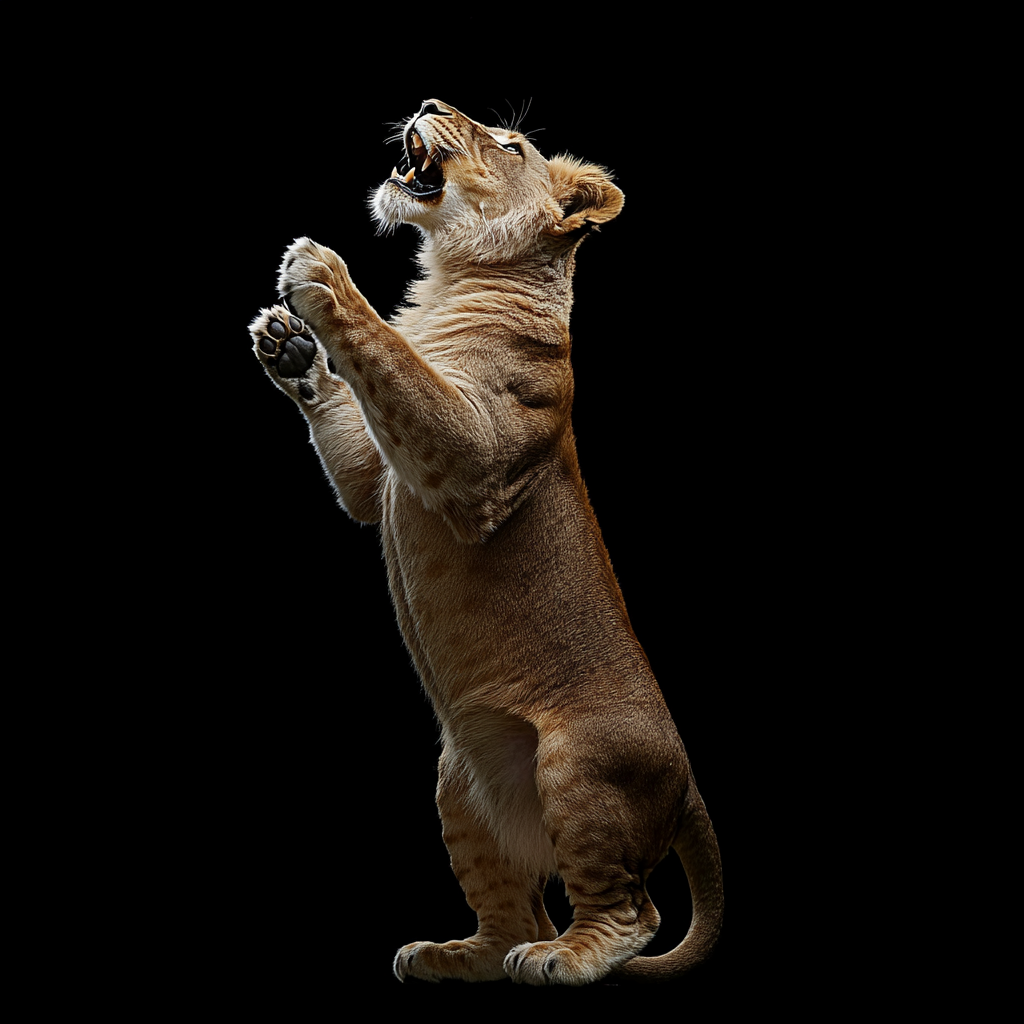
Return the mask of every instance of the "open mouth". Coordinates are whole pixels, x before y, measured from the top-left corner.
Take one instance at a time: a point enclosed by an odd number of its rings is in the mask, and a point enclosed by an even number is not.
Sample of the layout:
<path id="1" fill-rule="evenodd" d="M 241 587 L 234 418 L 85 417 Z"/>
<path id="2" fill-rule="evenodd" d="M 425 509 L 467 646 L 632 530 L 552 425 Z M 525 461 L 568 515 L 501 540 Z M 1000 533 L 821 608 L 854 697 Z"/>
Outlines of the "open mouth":
<path id="1" fill-rule="evenodd" d="M 444 178 L 440 165 L 440 154 L 435 150 L 432 157 L 418 132 L 414 131 L 407 131 L 405 139 L 405 149 L 400 165 L 393 169 L 390 179 L 412 197 L 419 199 L 427 199 L 438 195 L 443 191 Z"/>

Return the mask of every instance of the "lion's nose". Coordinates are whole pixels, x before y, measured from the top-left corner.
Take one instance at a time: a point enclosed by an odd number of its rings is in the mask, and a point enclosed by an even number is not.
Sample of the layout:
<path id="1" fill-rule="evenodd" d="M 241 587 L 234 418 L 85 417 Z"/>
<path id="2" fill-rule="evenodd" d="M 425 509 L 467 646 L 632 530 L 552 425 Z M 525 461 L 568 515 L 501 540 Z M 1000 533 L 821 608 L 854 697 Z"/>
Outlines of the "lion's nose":
<path id="1" fill-rule="evenodd" d="M 430 100 L 423 102 L 418 116 L 430 115 L 447 116 L 451 116 L 451 111 L 445 110 L 440 108 L 435 101 Z"/>

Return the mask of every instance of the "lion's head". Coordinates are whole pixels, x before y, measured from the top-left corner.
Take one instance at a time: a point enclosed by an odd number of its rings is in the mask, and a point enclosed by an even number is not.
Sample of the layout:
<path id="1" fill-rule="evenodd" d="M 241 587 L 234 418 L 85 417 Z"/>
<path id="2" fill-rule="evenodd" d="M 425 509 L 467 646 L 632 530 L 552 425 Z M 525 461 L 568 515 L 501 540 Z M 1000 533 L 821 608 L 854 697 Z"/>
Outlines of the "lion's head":
<path id="1" fill-rule="evenodd" d="M 559 248 L 577 243 L 585 232 L 580 229 L 612 220 L 622 209 L 623 196 L 604 169 L 564 155 L 547 161 L 521 132 L 483 126 L 441 101 L 428 99 L 403 128 L 404 155 L 400 164 L 375 193 L 372 206 L 375 218 L 383 228 L 409 222 L 422 230 L 437 250 L 479 263 L 519 259 L 548 242 Z"/>

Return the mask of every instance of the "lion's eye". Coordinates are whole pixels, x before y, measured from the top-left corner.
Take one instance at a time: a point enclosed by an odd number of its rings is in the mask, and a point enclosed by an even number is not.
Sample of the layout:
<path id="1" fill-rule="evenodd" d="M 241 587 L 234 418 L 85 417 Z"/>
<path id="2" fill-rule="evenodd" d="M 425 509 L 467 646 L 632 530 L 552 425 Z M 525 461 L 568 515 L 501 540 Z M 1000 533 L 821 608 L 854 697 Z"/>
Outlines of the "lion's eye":
<path id="1" fill-rule="evenodd" d="M 521 156 L 522 154 L 522 149 L 520 144 L 516 143 L 509 143 L 505 144 L 502 144 L 502 148 L 509 152 L 515 153 Z"/>

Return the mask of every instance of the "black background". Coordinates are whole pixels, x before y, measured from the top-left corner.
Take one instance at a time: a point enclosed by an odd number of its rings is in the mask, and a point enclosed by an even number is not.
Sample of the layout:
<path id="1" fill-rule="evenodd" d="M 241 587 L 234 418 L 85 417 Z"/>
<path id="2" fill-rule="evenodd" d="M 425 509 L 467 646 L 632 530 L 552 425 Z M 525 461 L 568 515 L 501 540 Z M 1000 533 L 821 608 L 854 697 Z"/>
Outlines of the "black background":
<path id="1" fill-rule="evenodd" d="M 180 166 L 181 188 L 202 191 L 203 222 L 171 230 L 191 234 L 188 281 L 191 382 L 172 399 L 166 420 L 179 432 L 174 503 L 183 525 L 168 580 L 190 584 L 186 647 L 196 673 L 167 698 L 169 718 L 181 723 L 165 791 L 175 829 L 166 837 L 176 869 L 166 881 L 171 916 L 188 918 L 192 936 L 175 961 L 190 978 L 214 980 L 225 1004 L 330 1006 L 349 992 L 412 1007 L 456 999 L 487 1005 L 637 998 L 629 988 L 602 986 L 583 993 L 540 993 L 514 986 L 400 985 L 390 972 L 395 949 L 407 941 L 464 937 L 475 925 L 447 862 L 433 799 L 438 732 L 395 626 L 375 529 L 354 524 L 336 505 L 297 408 L 265 378 L 245 328 L 261 306 L 274 303 L 277 265 L 290 240 L 305 234 L 339 251 L 358 287 L 384 316 L 398 304 L 414 270 L 415 230 L 377 235 L 366 202 L 397 160 L 398 144 L 385 141 L 425 98 L 435 96 L 488 125 L 517 118 L 530 93 L 480 89 L 381 88 L 341 93 L 309 68 L 270 82 L 248 80 L 221 92 L 189 135 L 190 159 Z M 626 94 L 570 99 L 568 86 L 534 91 L 522 125 L 545 155 L 566 152 L 608 166 L 627 197 L 622 215 L 586 241 L 578 254 L 572 329 L 576 393 L 574 420 L 582 471 L 633 620 L 678 725 L 720 839 L 727 897 L 726 929 L 711 962 L 675 986 L 673 999 L 722 1006 L 752 961 L 751 944 L 763 939 L 744 904 L 764 841 L 743 818 L 757 761 L 748 741 L 765 710 L 762 677 L 789 627 L 780 583 L 787 554 L 778 527 L 793 511 L 786 505 L 788 415 L 760 336 L 781 274 L 769 242 L 779 211 L 750 174 L 763 132 L 756 112 L 722 121 L 722 101 L 640 104 Z M 679 862 L 670 857 L 649 887 L 663 917 L 654 953 L 676 945 L 688 922 L 688 893 Z M 548 901 L 557 924 L 567 924 L 563 895 L 552 886 Z M 167 659 L 183 656 L 170 636 Z"/>

